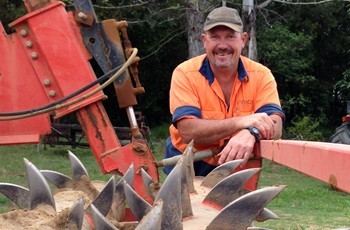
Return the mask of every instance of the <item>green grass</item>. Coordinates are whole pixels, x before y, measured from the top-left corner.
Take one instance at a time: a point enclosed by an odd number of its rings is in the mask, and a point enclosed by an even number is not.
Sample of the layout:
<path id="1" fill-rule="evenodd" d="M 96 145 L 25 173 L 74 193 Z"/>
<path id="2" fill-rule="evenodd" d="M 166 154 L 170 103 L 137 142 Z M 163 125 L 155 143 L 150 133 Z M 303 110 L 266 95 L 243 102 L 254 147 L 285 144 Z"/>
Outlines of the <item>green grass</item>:
<path id="1" fill-rule="evenodd" d="M 256 223 L 256 226 L 261 226 L 272 229 L 334 229 L 344 227 L 350 227 L 350 195 L 345 193 L 333 190 L 328 185 L 290 169 L 267 160 L 264 160 L 259 183 L 259 187 L 278 185 L 287 185 L 287 188 L 274 200 L 267 207 L 280 217 L 280 220 L 272 220 L 262 223 Z M 4 182 L 18 184 L 27 187 L 26 176 L 24 167 L 23 158 L 26 158 L 40 169 L 46 169 L 55 170 L 68 175 L 71 175 L 69 162 L 67 158 L 67 150 L 71 150 L 84 163 L 92 180 L 108 180 L 111 175 L 103 175 L 100 170 L 90 149 L 79 148 L 73 149 L 69 146 L 63 146 L 49 147 L 45 150 L 43 145 L 21 145 L 17 146 L 0 146 L 0 182 Z M 157 137 L 151 139 L 151 148 L 157 160 L 161 159 L 164 152 L 164 137 L 156 132 Z M 0 194 L 0 213 L 16 208 L 6 197 Z M 161 181 L 164 181 L 165 177 L 160 168 L 160 173 Z"/>

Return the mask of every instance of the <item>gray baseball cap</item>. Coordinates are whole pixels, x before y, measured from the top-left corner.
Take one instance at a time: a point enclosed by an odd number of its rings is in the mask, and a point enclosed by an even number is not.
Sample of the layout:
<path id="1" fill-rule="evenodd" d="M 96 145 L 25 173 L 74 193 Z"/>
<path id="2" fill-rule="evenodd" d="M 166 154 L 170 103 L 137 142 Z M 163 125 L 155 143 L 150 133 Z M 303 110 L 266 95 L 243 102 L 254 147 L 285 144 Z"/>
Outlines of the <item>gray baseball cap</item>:
<path id="1" fill-rule="evenodd" d="M 228 27 L 235 31 L 241 32 L 243 29 L 243 24 L 240 16 L 237 10 L 229 7 L 224 6 L 215 9 L 210 12 L 207 17 L 206 22 L 205 20 L 203 31 L 205 32 L 215 27 L 220 25 Z"/>

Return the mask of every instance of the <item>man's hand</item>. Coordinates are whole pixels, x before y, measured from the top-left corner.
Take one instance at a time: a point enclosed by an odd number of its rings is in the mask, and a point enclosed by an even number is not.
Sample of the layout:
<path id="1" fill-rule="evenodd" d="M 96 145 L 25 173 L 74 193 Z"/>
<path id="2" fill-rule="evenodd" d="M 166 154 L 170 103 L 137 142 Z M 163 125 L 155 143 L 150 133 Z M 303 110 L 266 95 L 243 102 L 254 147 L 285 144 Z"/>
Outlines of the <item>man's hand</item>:
<path id="1" fill-rule="evenodd" d="M 245 165 L 251 156 L 254 147 L 255 141 L 255 139 L 253 135 L 246 129 L 244 129 L 239 132 L 233 137 L 229 140 L 227 144 L 219 154 L 220 157 L 218 163 L 220 164 L 237 159 L 244 159 L 244 160 L 241 165 L 241 167 L 245 166 Z"/>
<path id="2" fill-rule="evenodd" d="M 268 139 L 266 140 L 273 139 L 274 139 L 274 126 L 276 122 L 269 116 L 265 113 L 257 113 L 244 117 L 244 121 L 243 122 L 245 127 L 252 126 L 256 127 L 260 132 L 261 136 L 262 134 L 262 139 Z"/>

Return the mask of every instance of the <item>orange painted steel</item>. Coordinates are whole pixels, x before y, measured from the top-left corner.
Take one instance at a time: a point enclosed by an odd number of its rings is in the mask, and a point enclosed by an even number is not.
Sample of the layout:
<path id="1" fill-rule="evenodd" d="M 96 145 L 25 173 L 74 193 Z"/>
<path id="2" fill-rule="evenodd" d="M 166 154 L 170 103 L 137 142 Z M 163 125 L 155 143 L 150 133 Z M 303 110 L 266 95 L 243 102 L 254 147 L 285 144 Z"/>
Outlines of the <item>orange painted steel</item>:
<path id="1" fill-rule="evenodd" d="M 70 12 L 66 12 L 64 3 L 52 0 L 23 0 L 29 13 L 11 23 L 10 27 L 16 31 L 7 35 L 0 22 L 0 75 L 0 113 L 11 113 L 21 111 L 26 111 L 45 106 L 73 93 L 96 80 L 95 74 L 89 62 L 91 55 L 84 45 L 79 27 Z M 135 171 L 134 188 L 143 198 L 150 202 L 150 197 L 143 185 L 140 170 L 144 168 L 154 180 L 158 181 L 158 171 L 154 163 L 154 158 L 145 140 L 134 140 L 126 146 L 121 145 L 102 103 L 106 97 L 101 91 L 81 101 L 76 104 L 47 113 L 22 119 L 0 121 L 0 145 L 35 143 L 40 142 L 40 137 L 51 132 L 51 121 L 75 112 L 102 173 L 117 173 L 124 174 L 133 162 Z M 84 93 L 90 92 L 99 86 L 95 85 Z M 74 100 L 82 95 L 77 95 L 67 101 Z"/>
<path id="2" fill-rule="evenodd" d="M 324 182 L 336 189 L 350 194 L 350 178 L 349 174 L 350 168 L 350 147 L 349 145 L 320 142 L 284 140 L 268 141 L 263 139 L 258 146 L 256 154 L 257 155 L 300 172 L 314 178 Z"/>

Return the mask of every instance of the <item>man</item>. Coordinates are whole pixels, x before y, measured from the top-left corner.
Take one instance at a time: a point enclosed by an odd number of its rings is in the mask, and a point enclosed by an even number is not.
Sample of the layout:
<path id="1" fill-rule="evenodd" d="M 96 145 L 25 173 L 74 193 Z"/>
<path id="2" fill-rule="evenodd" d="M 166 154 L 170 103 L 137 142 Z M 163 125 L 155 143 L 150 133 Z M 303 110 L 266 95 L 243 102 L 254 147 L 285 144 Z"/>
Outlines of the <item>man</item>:
<path id="1" fill-rule="evenodd" d="M 204 25 L 203 33 L 201 37 L 206 53 L 181 63 L 173 72 L 170 91 L 170 110 L 173 116 L 172 123 L 170 127 L 170 137 L 167 141 L 165 159 L 182 153 L 190 141 L 194 140 L 194 146 L 198 151 L 207 149 L 220 150 L 219 154 L 194 163 L 196 175 L 205 176 L 218 165 L 237 159 L 245 159 L 241 166 L 245 165 L 251 157 L 255 143 L 261 139 L 279 139 L 282 134 L 282 122 L 285 116 L 281 108 L 275 80 L 270 70 L 262 65 L 242 56 L 241 53 L 248 39 L 247 33 L 243 32 L 243 25 L 238 12 L 234 9 L 223 6 L 215 9 L 209 13 Z M 164 167 L 164 172 L 168 174 L 173 167 Z"/>

